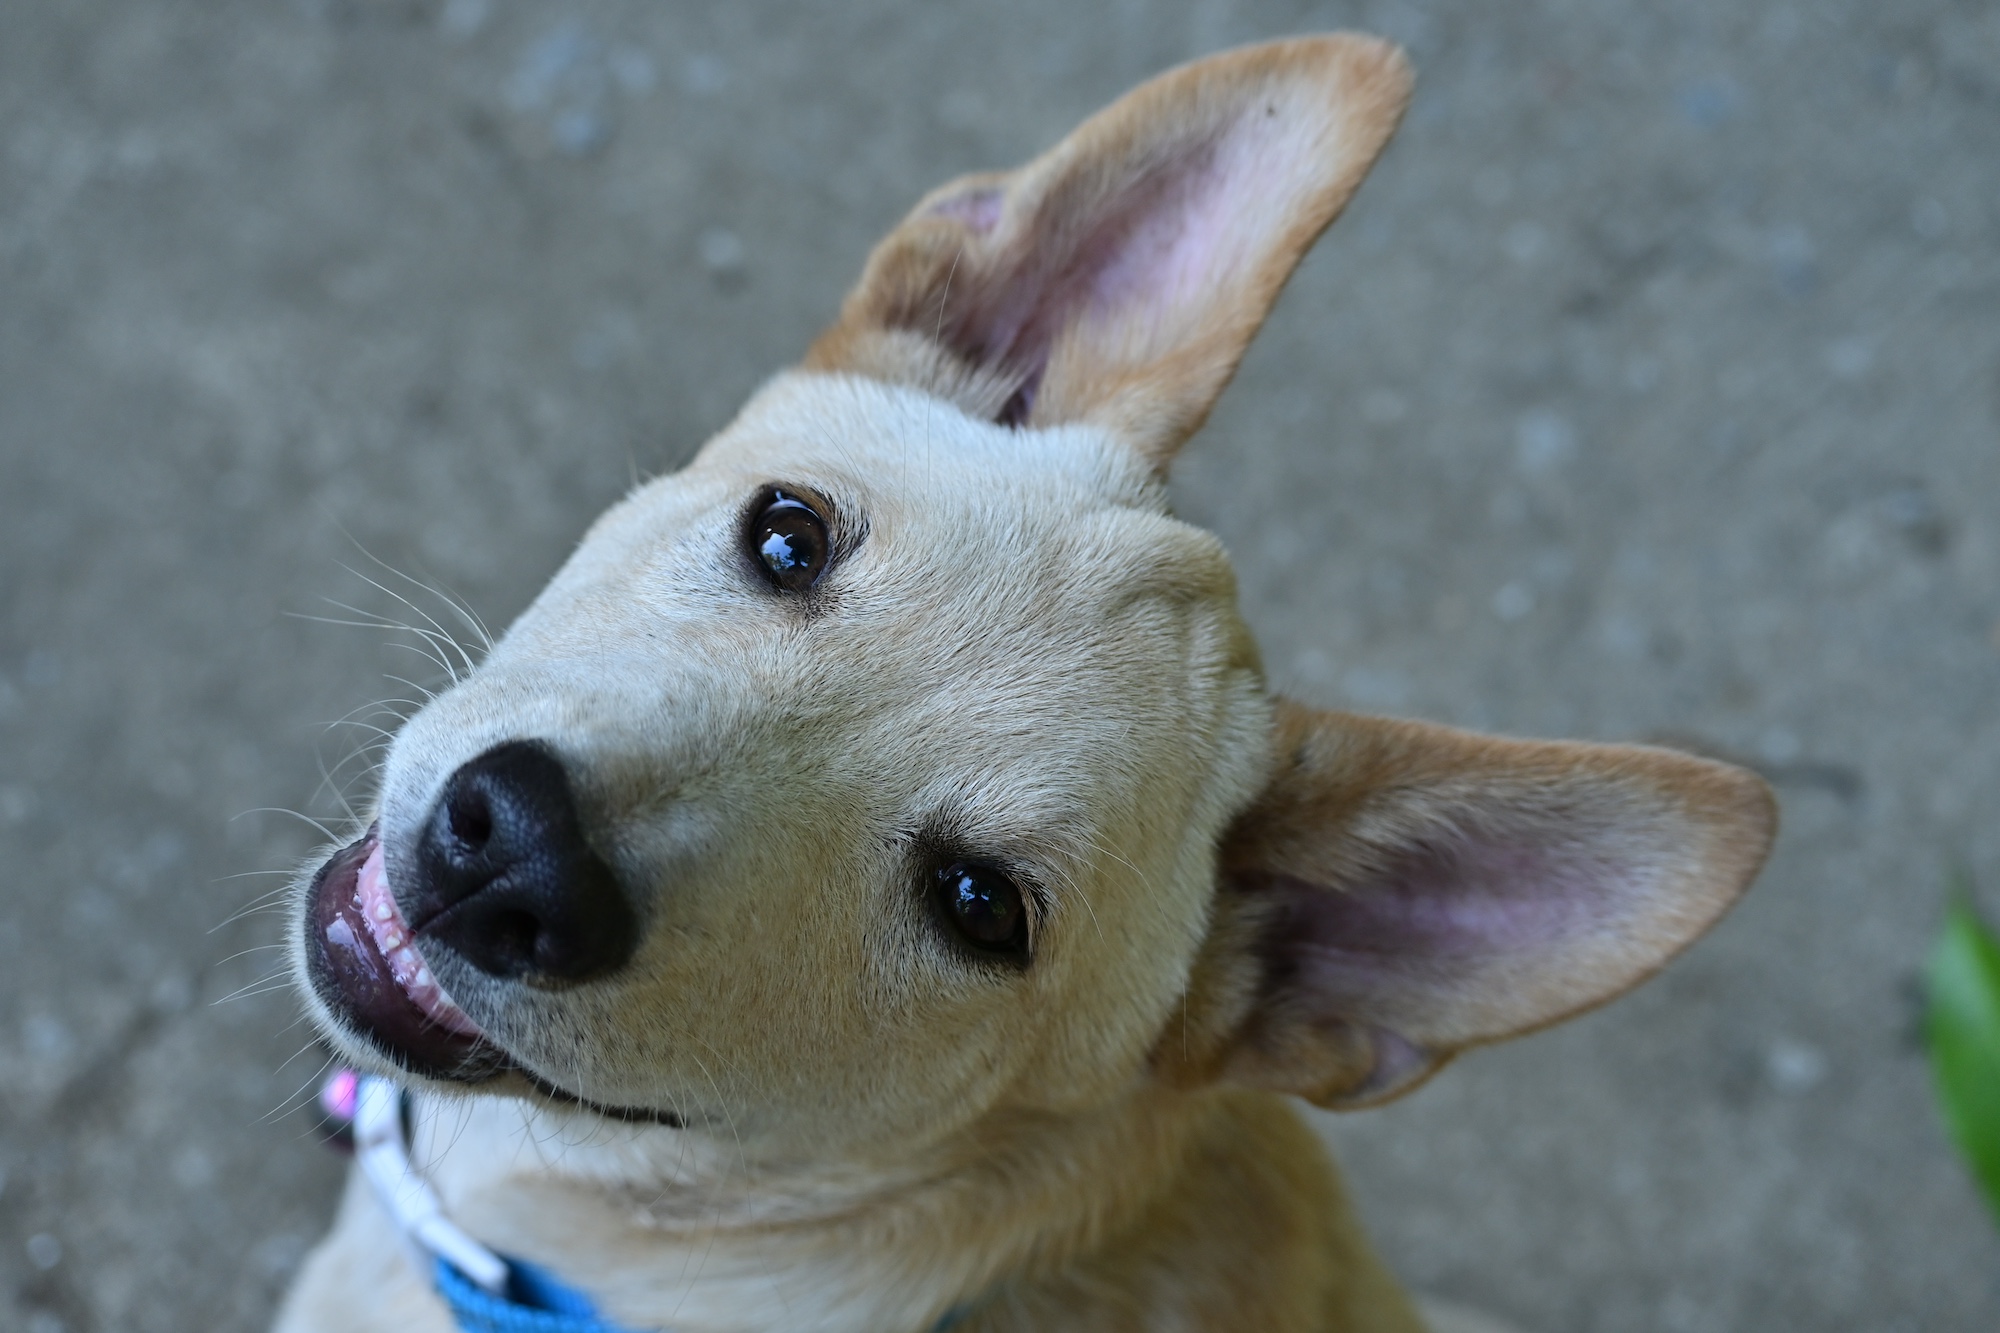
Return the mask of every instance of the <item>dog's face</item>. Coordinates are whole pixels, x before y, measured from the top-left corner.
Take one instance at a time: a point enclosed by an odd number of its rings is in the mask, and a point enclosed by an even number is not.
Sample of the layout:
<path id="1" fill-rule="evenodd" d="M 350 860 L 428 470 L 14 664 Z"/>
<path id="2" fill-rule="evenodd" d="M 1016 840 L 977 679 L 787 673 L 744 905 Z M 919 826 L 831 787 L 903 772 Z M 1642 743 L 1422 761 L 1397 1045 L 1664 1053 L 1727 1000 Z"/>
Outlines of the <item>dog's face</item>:
<path id="1" fill-rule="evenodd" d="M 1746 775 L 1659 751 L 1504 743 L 1275 705 L 1265 694 L 1219 545 L 1166 513 L 1161 469 L 1221 389 L 1293 264 L 1350 195 L 1400 114 L 1408 78 L 1391 49 L 1334 37 L 1250 48 L 1174 72 L 1135 92 L 1020 172 L 948 185 L 885 240 L 834 328 L 682 471 L 644 486 L 609 513 L 480 667 L 413 717 L 392 746 L 370 835 L 328 861 L 300 904 L 298 962 L 322 1028 L 362 1063 L 716 1132 L 762 1160 L 880 1159 L 967 1133 L 998 1113 L 1064 1116 L 1134 1093 L 1234 1080 L 1345 1103 L 1393 1095 L 1464 1046 L 1543 1023 L 1623 989 L 1697 935 L 1746 884 L 1769 838 L 1768 800 Z"/>
<path id="2" fill-rule="evenodd" d="M 554 1084 L 602 1104 L 672 1108 L 691 1120 L 733 1119 L 735 1134 L 908 1142 L 1009 1096 L 1058 1105 L 1099 1097 L 1134 1068 L 1177 995 L 1205 924 L 1214 831 L 1259 781 L 1268 719 L 1222 554 L 1211 537 L 1165 516 L 1157 476 L 1114 440 L 1081 428 L 1025 433 L 978 421 L 916 393 L 860 379 L 802 374 L 777 381 L 685 471 L 650 483 L 608 514 L 476 674 L 417 716 L 396 743 L 383 786 L 378 835 L 396 891 L 425 877 L 423 848 L 452 775 L 496 746 L 531 737 L 557 759 L 591 844 L 631 910 L 600 974 L 575 984 L 537 984 L 535 967 L 480 969 L 488 941 L 422 949 L 444 987 L 495 1044 Z M 800 569 L 772 571 L 762 551 L 776 542 Z M 503 774 L 483 799 L 509 802 Z"/>

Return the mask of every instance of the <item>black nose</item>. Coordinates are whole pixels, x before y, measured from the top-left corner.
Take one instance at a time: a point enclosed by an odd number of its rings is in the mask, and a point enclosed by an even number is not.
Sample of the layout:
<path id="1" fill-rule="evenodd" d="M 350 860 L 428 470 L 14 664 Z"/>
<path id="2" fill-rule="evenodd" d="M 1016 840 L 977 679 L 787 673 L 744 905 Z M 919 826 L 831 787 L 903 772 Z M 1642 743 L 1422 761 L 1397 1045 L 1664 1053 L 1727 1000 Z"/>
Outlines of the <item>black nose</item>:
<path id="1" fill-rule="evenodd" d="M 416 872 L 404 910 L 418 934 L 442 942 L 489 975 L 575 982 L 613 970 L 628 960 L 637 941 L 636 920 L 611 871 L 586 843 L 564 767 L 551 751 L 539 742 L 515 741 L 496 746 L 459 768 L 449 779 L 423 831 L 415 854 Z"/>

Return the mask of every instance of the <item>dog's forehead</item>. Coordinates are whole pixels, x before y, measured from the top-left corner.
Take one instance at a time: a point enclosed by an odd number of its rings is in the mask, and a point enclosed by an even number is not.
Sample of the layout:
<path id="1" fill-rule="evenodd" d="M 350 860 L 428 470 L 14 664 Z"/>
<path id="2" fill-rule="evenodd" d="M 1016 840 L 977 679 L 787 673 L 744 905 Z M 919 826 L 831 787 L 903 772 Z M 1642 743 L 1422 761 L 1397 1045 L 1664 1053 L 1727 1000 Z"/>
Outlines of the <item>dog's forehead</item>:
<path id="1" fill-rule="evenodd" d="M 762 485 L 816 489 L 837 505 L 860 505 L 849 517 L 867 527 L 909 530 L 941 518 L 1023 544 L 1045 537 L 1080 516 L 1115 508 L 1164 513 L 1164 491 L 1157 473 L 1128 448 L 1101 430 L 1085 427 L 1023 432 L 973 419 L 942 399 L 863 378 L 792 372 L 769 383 L 685 470 L 644 487 L 599 526 L 638 539 L 670 537 L 669 527 L 697 520 L 697 512 L 720 504 L 740 506 Z"/>

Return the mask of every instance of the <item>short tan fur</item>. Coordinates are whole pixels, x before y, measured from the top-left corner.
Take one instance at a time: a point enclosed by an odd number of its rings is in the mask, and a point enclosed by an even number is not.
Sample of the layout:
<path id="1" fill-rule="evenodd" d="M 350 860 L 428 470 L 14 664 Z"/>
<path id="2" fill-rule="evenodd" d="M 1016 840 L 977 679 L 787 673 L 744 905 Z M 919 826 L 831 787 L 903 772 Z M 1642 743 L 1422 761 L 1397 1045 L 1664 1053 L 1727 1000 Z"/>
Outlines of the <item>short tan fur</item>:
<path id="1" fill-rule="evenodd" d="M 1248 46 L 1173 70 L 1133 91 L 1018 171 L 964 178 L 930 195 L 879 245 L 833 326 L 682 471 L 645 484 L 607 514 L 478 670 L 411 718 L 390 751 L 376 808 L 384 847 L 411 840 L 454 770 L 501 741 L 532 737 L 561 757 L 594 848 L 616 872 L 644 928 L 628 963 L 571 987 L 494 977 L 426 944 L 437 979 L 515 1068 L 475 1088 L 418 1077 L 417 1156 L 456 1219 L 481 1240 L 554 1269 L 626 1326 L 691 1332 L 922 1333 L 955 1309 L 962 1333 L 1207 1330 L 1263 1333 L 1420 1333 L 1419 1316 L 1368 1246 L 1323 1149 L 1288 1099 L 1357 1107 L 1408 1091 L 1462 1049 L 1537 1029 L 1622 993 L 1690 944 L 1746 889 L 1770 847 L 1776 812 L 1765 784 L 1741 770 L 1658 748 L 1506 740 L 1310 709 L 1268 693 L 1220 544 L 1168 513 L 1163 471 L 1210 410 L 1298 260 L 1347 202 L 1396 127 L 1412 83 L 1399 51 L 1347 33 Z M 355 1183 L 280 1314 L 285 1333 L 451 1327 L 365 1188 Z M 1017 966 L 969 961 L 940 930 L 911 868 L 938 839 L 973 848 L 1035 886 L 1030 957 Z M 776 485 L 824 506 L 838 559 L 806 596 L 774 594 L 741 553 L 744 505 Z M 313 1014 L 347 1059 L 397 1073 L 397 1058 L 308 984 Z M 673 1107 L 685 1127 L 622 1122 L 534 1093 L 527 1074 L 604 1106 Z"/>

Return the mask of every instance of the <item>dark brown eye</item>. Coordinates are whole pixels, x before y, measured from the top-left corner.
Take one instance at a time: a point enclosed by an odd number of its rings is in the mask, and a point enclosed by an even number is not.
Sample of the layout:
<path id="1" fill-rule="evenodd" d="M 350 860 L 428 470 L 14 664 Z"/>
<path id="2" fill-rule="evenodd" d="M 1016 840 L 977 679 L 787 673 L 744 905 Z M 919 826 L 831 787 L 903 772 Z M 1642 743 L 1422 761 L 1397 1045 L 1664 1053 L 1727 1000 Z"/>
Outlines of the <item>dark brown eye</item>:
<path id="1" fill-rule="evenodd" d="M 1027 914 L 1021 890 L 1009 877 L 991 866 L 960 860 L 936 870 L 936 889 L 941 912 L 962 937 L 975 948 L 985 952 L 1025 955 L 1028 941 Z"/>
<path id="2" fill-rule="evenodd" d="M 750 525 L 748 539 L 751 551 L 776 586 L 789 592 L 801 592 L 811 587 L 825 569 L 830 549 L 825 522 L 817 512 L 804 501 L 783 491 L 773 491 L 769 500 Z"/>

